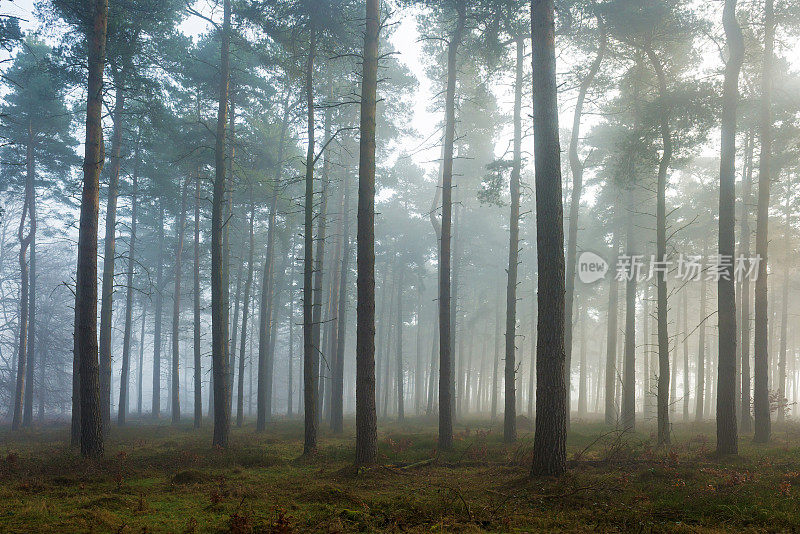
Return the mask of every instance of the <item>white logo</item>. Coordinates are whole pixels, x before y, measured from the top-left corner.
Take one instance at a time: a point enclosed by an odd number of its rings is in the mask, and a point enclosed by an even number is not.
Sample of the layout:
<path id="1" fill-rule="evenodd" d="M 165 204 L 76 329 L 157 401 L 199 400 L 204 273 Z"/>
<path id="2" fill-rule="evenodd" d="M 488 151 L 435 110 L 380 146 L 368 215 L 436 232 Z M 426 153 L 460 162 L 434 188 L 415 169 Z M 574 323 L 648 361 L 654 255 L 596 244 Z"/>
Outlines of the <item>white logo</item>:
<path id="1" fill-rule="evenodd" d="M 578 276 L 581 282 L 585 284 L 590 284 L 599 280 L 603 279 L 608 269 L 608 264 L 601 256 L 589 251 L 583 251 L 578 258 Z"/>

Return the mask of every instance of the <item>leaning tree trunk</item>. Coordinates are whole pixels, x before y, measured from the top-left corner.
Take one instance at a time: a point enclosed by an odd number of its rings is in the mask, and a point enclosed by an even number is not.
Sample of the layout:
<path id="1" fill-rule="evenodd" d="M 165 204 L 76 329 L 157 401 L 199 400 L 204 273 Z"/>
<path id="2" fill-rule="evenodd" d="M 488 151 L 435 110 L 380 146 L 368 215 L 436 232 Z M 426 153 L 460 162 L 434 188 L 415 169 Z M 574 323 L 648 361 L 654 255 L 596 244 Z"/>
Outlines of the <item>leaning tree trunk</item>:
<path id="1" fill-rule="evenodd" d="M 602 21 L 598 16 L 598 50 L 587 74 L 581 81 L 574 112 L 572 129 L 569 148 L 569 160 L 573 181 L 570 204 L 567 250 L 566 259 L 565 332 L 564 345 L 566 358 L 565 363 L 565 378 L 567 394 L 566 400 L 567 406 L 567 423 L 569 427 L 570 404 L 572 351 L 573 339 L 573 314 L 578 226 L 583 180 L 584 164 L 579 158 L 578 148 L 583 107 L 586 95 L 599 69 L 605 53 L 607 43 L 606 34 Z"/>
<path id="2" fill-rule="evenodd" d="M 567 394 L 565 382 L 564 316 L 565 271 L 562 190 L 558 119 L 555 47 L 554 10 L 553 0 L 532 0 L 531 17 L 533 52 L 533 77 L 534 141 L 538 269 L 538 299 L 536 420 L 531 475 L 561 475 L 566 469 Z"/>
<path id="3" fill-rule="evenodd" d="M 303 336 L 304 344 L 303 361 L 304 383 L 304 455 L 315 453 L 317 446 L 318 417 L 317 412 L 318 374 L 318 348 L 313 341 L 314 324 L 312 316 L 314 255 L 313 237 L 314 165 L 315 161 L 314 144 L 314 105 L 313 82 L 314 59 L 316 51 L 316 29 L 312 20 L 310 29 L 309 46 L 305 77 L 305 87 L 307 110 L 307 125 L 308 143 L 306 159 L 305 180 L 304 235 L 303 310 Z"/>
<path id="4" fill-rule="evenodd" d="M 750 321 L 751 300 L 750 281 L 750 276 L 743 276 L 741 282 L 741 385 L 741 413 L 740 428 L 743 433 L 749 433 L 752 429 L 751 398 L 750 347 L 751 332 Z M 751 233 L 749 221 L 752 198 L 752 165 L 754 134 L 751 129 L 746 142 L 745 165 L 743 179 L 740 227 L 740 256 L 744 264 L 744 270 L 749 271 L 750 265 L 749 256 L 750 258 Z"/>
<path id="5" fill-rule="evenodd" d="M 93 0 L 92 5 L 92 23 L 88 37 L 89 42 L 87 108 L 83 188 L 82 192 L 76 279 L 74 345 L 74 354 L 79 374 L 79 392 L 73 391 L 73 397 L 79 397 L 80 443 L 82 457 L 101 458 L 104 450 L 100 392 L 97 335 L 97 257 L 99 198 L 99 178 L 104 162 L 102 123 L 103 71 L 105 58 L 108 0 Z"/>
<path id="6" fill-rule="evenodd" d="M 441 450 L 450 450 L 453 445 L 453 391 L 451 378 L 453 366 L 451 340 L 451 237 L 453 154 L 455 127 L 455 113 L 456 63 L 458 48 L 461 43 L 466 17 L 466 6 L 460 0 L 456 5 L 458 18 L 456 27 L 448 45 L 447 76 L 447 83 L 445 99 L 445 127 L 442 182 L 442 212 L 439 260 L 439 370 L 440 374 L 439 385 L 439 430 L 438 445 Z"/>
<path id="7" fill-rule="evenodd" d="M 200 339 L 200 256 L 199 252 L 200 246 L 200 174 L 199 169 L 195 181 L 194 225 L 193 268 L 193 335 L 194 379 L 194 428 L 200 428 L 202 421 L 202 373 Z"/>
<path id="8" fill-rule="evenodd" d="M 35 176 L 33 149 L 33 134 L 32 123 L 29 119 L 26 161 L 27 170 L 24 191 L 24 199 L 18 232 L 20 247 L 19 259 L 20 275 L 19 335 L 17 364 L 16 383 L 12 423 L 12 430 L 17 430 L 23 422 L 23 405 L 25 400 L 28 357 L 31 351 L 28 350 L 29 298 L 29 285 L 30 277 L 26 255 L 35 234 L 36 226 L 34 182 Z M 25 235 L 26 219 L 28 223 L 28 233 Z"/>
<path id="9" fill-rule="evenodd" d="M 118 413 L 117 423 L 120 427 L 125 425 L 128 412 L 130 377 L 130 366 L 131 340 L 133 324 L 133 284 L 135 265 L 135 254 L 138 211 L 138 181 L 139 159 L 139 141 L 137 141 L 134 157 L 134 167 L 132 180 L 131 211 L 131 225 L 128 252 L 128 266 L 126 276 L 126 292 L 125 319 L 123 339 L 122 370 L 121 368 Z"/>
<path id="10" fill-rule="evenodd" d="M 505 374 L 505 397 L 503 438 L 506 443 L 516 442 L 516 355 L 516 325 L 517 277 L 519 261 L 520 178 L 521 168 L 521 143 L 522 135 L 521 114 L 524 50 L 524 38 L 518 35 L 516 42 L 515 92 L 513 119 L 514 123 L 513 160 L 510 181 L 510 222 L 506 298 Z"/>
<path id="11" fill-rule="evenodd" d="M 774 19 L 774 0 L 766 0 L 764 20 L 764 54 L 762 72 L 762 93 L 759 112 L 760 146 L 756 236 L 756 255 L 759 259 L 755 291 L 754 371 L 754 391 L 753 398 L 755 442 L 764 443 L 769 441 L 771 432 L 770 419 L 768 352 L 768 284 L 767 273 L 768 251 L 768 221 L 769 213 L 771 149 L 772 137 L 771 99 L 773 86 L 772 71 L 775 26 Z"/>
<path id="12" fill-rule="evenodd" d="M 214 419 L 213 446 L 227 448 L 230 430 L 229 389 L 228 377 L 229 313 L 226 288 L 228 284 L 226 262 L 224 256 L 223 241 L 226 222 L 223 216 L 226 191 L 225 145 L 228 105 L 230 28 L 231 24 L 231 0 L 224 0 L 224 16 L 221 32 L 220 74 L 215 154 L 215 177 L 213 187 L 211 233 L 211 287 L 212 301 L 211 305 L 212 319 L 212 371 L 214 395 Z"/>
<path id="13" fill-rule="evenodd" d="M 357 215 L 357 300 L 356 365 L 356 445 L 355 464 L 359 466 L 373 464 L 377 461 L 377 428 L 375 398 L 375 266 L 374 233 L 375 155 L 376 98 L 380 17 L 378 0 L 366 0 L 366 28 L 364 42 L 360 122 L 359 181 Z"/>
<path id="14" fill-rule="evenodd" d="M 667 173 L 672 157 L 672 142 L 669 121 L 669 108 L 666 103 L 667 99 L 666 77 L 662 63 L 652 48 L 647 48 L 645 51 L 656 73 L 659 94 L 664 108 L 660 114 L 660 133 L 662 140 L 662 149 L 657 176 L 656 241 L 656 257 L 662 268 L 657 269 L 656 287 L 657 291 L 657 332 L 659 371 L 657 388 L 657 436 L 658 444 L 666 444 L 670 443 L 669 404 L 670 368 L 669 355 L 668 310 L 668 300 L 666 278 L 667 245 L 666 224 L 666 197 Z"/>
<path id="15" fill-rule="evenodd" d="M 729 57 L 726 65 L 723 92 L 721 128 L 719 210 L 719 256 L 726 259 L 718 284 L 718 309 L 719 339 L 717 401 L 716 411 L 717 433 L 717 454 L 738 454 L 738 438 L 736 408 L 736 303 L 734 273 L 735 235 L 735 175 L 737 106 L 739 97 L 738 80 L 744 57 L 744 46 L 742 32 L 736 18 L 736 0 L 726 0 L 723 12 L 723 21 L 729 52 Z"/>
<path id="16" fill-rule="evenodd" d="M 244 383 L 245 357 L 246 353 L 245 344 L 247 340 L 247 328 L 249 316 L 249 310 L 250 294 L 252 286 L 254 267 L 253 263 L 254 257 L 254 220 L 255 204 L 252 198 L 252 190 L 251 193 L 251 211 L 249 225 L 249 242 L 248 267 L 244 289 L 241 332 L 238 382 L 236 427 L 241 427 L 243 423 L 244 413 L 244 394 L 243 396 Z"/>
<path id="17" fill-rule="evenodd" d="M 124 71 L 115 82 L 115 105 L 113 113 L 113 124 L 111 162 L 108 190 L 103 265 L 103 274 L 100 319 L 99 347 L 100 385 L 100 397 L 104 433 L 109 431 L 110 425 L 111 370 L 112 364 L 111 346 L 112 342 L 112 328 L 115 263 L 116 215 L 119 190 L 119 181 L 121 162 L 122 126 L 125 100 L 125 76 Z"/>
<path id="18" fill-rule="evenodd" d="M 173 300 L 172 342 L 171 400 L 172 424 L 177 425 L 180 421 L 179 369 L 180 352 L 179 347 L 181 288 L 181 278 L 182 256 L 184 241 L 186 221 L 187 197 L 189 179 L 186 179 L 182 185 L 180 216 L 178 224 L 178 238 L 175 253 L 175 262 Z"/>

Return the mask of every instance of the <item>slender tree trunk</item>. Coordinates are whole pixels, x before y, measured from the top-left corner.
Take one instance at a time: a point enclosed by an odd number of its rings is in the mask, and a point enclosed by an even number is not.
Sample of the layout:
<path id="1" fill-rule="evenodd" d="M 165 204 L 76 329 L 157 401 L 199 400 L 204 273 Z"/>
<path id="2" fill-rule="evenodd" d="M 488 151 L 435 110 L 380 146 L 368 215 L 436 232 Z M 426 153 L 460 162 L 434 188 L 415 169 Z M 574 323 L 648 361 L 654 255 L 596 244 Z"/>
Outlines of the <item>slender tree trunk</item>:
<path id="1" fill-rule="evenodd" d="M 357 301 L 356 366 L 356 444 L 355 465 L 373 465 L 377 460 L 377 428 L 375 396 L 375 284 L 374 219 L 375 175 L 375 145 L 376 99 L 380 16 L 378 0 L 366 0 L 366 27 L 363 54 L 362 88 L 360 116 L 359 185 L 357 216 Z"/>
<path id="2" fill-rule="evenodd" d="M 735 175 L 737 107 L 739 94 L 738 79 L 744 57 L 744 46 L 742 33 L 736 18 L 736 0 L 726 0 L 723 13 L 723 21 L 729 52 L 724 78 L 721 130 L 719 211 L 719 256 L 726 259 L 723 272 L 718 281 L 719 348 L 717 369 L 718 375 L 716 416 L 717 424 L 717 454 L 738 454 L 738 436 L 736 410 L 736 302 L 734 272 L 735 234 Z"/>
<path id="3" fill-rule="evenodd" d="M 750 321 L 751 300 L 750 276 L 743 276 L 741 282 L 741 385 L 741 416 L 740 425 L 742 433 L 748 433 L 752 431 L 751 397 L 750 349 L 751 330 Z M 752 128 L 748 135 L 745 153 L 745 167 L 743 177 L 742 207 L 740 231 L 740 253 L 744 266 L 744 270 L 748 273 L 750 266 L 750 251 L 751 231 L 749 222 L 752 197 L 752 177 L 754 133 Z"/>
<path id="4" fill-rule="evenodd" d="M 227 448 L 230 429 L 229 390 L 228 377 L 229 312 L 226 289 L 228 282 L 223 238 L 226 222 L 223 217 L 226 189 L 225 149 L 229 86 L 229 59 L 231 12 L 231 0 L 223 0 L 223 23 L 221 31 L 220 75 L 215 154 L 215 175 L 212 202 L 211 284 L 212 302 L 212 371 L 214 394 L 214 421 L 213 446 Z"/>
<path id="5" fill-rule="evenodd" d="M 403 422 L 405 417 L 404 408 L 404 380 L 403 357 L 403 308 L 402 304 L 405 268 L 401 259 L 399 279 L 397 286 L 397 307 L 396 346 L 396 389 L 397 393 L 398 421 Z"/>
<path id="6" fill-rule="evenodd" d="M 165 222 L 164 211 L 164 201 L 162 196 L 158 199 L 159 204 L 158 244 L 159 249 L 156 282 L 155 323 L 154 327 L 153 368 L 152 409 L 152 417 L 156 418 L 160 418 L 161 374 L 161 344 L 163 301 L 163 273 L 164 229 Z"/>
<path id="7" fill-rule="evenodd" d="M 421 416 L 422 401 L 424 386 L 424 374 L 422 352 L 422 324 L 421 319 L 423 303 L 423 286 L 422 267 L 418 270 L 417 293 L 416 320 L 417 325 L 416 330 L 416 360 L 414 376 L 415 416 Z"/>
<path id="8" fill-rule="evenodd" d="M 683 421 L 688 423 L 689 417 L 690 394 L 689 373 L 689 344 L 688 340 L 689 336 L 688 307 L 688 292 L 684 288 L 683 295 L 683 370 Z"/>
<path id="9" fill-rule="evenodd" d="M 147 313 L 146 300 L 143 299 L 142 308 L 142 314 L 141 333 L 139 341 L 139 356 L 137 370 L 137 415 L 141 418 L 143 406 L 143 371 L 145 336 L 146 318 Z"/>
<path id="10" fill-rule="evenodd" d="M 116 219 L 121 161 L 122 127 L 125 98 L 125 72 L 115 82 L 115 105 L 113 113 L 113 124 L 111 162 L 108 190 L 104 247 L 102 292 L 101 300 L 99 343 L 100 394 L 103 429 L 106 434 L 110 427 L 111 368 L 112 364 L 111 346 L 112 342 L 112 330 L 115 257 Z"/>
<path id="11" fill-rule="evenodd" d="M 704 275 L 701 280 L 700 295 L 700 320 L 698 338 L 698 349 L 696 375 L 697 379 L 696 387 L 697 391 L 696 406 L 696 421 L 701 422 L 704 418 L 705 370 L 706 324 L 707 283 Z M 707 257 L 707 246 L 704 242 L 703 253 L 703 257 Z"/>
<path id="12" fill-rule="evenodd" d="M 202 421 L 202 369 L 200 339 L 200 227 L 200 174 L 199 169 L 195 181 L 194 225 L 193 266 L 193 346 L 194 368 L 194 428 L 200 428 Z"/>
<path id="13" fill-rule="evenodd" d="M 138 209 L 138 181 L 139 159 L 139 141 L 137 140 L 134 157 L 134 166 L 132 184 L 131 228 L 130 232 L 128 254 L 128 267 L 126 275 L 126 287 L 125 321 L 123 340 L 122 366 L 121 373 L 118 412 L 118 418 L 117 422 L 119 426 L 125 426 L 127 417 L 129 400 L 131 337 L 133 325 L 133 284 L 135 265 L 135 256 Z"/>
<path id="14" fill-rule="evenodd" d="M 342 210 L 341 241 L 342 245 L 337 312 L 336 326 L 337 330 L 336 339 L 336 351 L 332 385 L 331 402 L 331 429 L 337 434 L 343 432 L 344 365 L 347 318 L 346 310 L 347 302 L 347 277 L 349 269 L 350 244 L 349 229 L 350 225 L 349 218 L 349 190 L 346 178 L 343 178 L 341 185 L 343 189 Z"/>
<path id="15" fill-rule="evenodd" d="M 524 39 L 519 35 L 516 40 L 516 73 L 515 80 L 513 161 L 510 182 L 511 203 L 506 299 L 505 375 L 504 442 L 509 443 L 515 442 L 517 437 L 516 422 L 516 383 L 515 379 L 516 365 L 515 353 L 516 347 L 516 326 L 517 276 L 519 260 L 520 179 L 521 167 L 521 140 L 522 136 L 521 113 L 524 51 Z"/>
<path id="16" fill-rule="evenodd" d="M 186 222 L 187 198 L 189 179 L 186 179 L 182 185 L 180 217 L 177 230 L 178 234 L 177 244 L 175 252 L 175 266 L 173 300 L 172 343 L 171 400 L 172 424 L 177 425 L 180 421 L 179 369 L 180 352 L 179 347 L 180 323 L 181 281 L 182 254 L 184 241 Z"/>
<path id="17" fill-rule="evenodd" d="M 619 282 L 616 276 L 611 276 L 609 283 L 609 292 L 606 341 L 605 384 L 605 424 L 614 425 L 618 420 L 618 412 L 615 402 L 616 396 L 617 368 L 616 364 L 618 328 L 617 322 L 619 310 L 618 302 L 619 294 L 618 288 Z M 620 242 L 620 231 L 618 218 L 616 212 L 615 215 L 615 225 L 613 247 L 610 265 L 617 265 Z M 615 212 L 619 207 L 618 202 L 615 206 Z"/>
<path id="18" fill-rule="evenodd" d="M 637 280 L 638 273 L 633 270 L 627 274 L 625 291 L 626 303 L 626 314 L 624 343 L 621 418 L 623 429 L 632 432 L 635 428 L 635 332 Z M 636 243 L 634 221 L 634 211 L 633 190 L 628 190 L 627 217 L 626 255 L 632 259 L 636 253 Z"/>
<path id="19" fill-rule="evenodd" d="M 498 401 L 498 393 L 500 386 L 499 364 L 500 356 L 500 323 L 501 309 L 498 303 L 497 309 L 495 312 L 495 326 L 494 339 L 495 343 L 494 352 L 494 359 L 492 381 L 491 404 L 491 419 L 493 422 L 496 418 Z"/>
<path id="20" fill-rule="evenodd" d="M 585 417 L 588 411 L 587 371 L 587 363 L 586 358 L 587 354 L 586 341 L 586 331 L 588 327 L 588 316 L 585 303 L 581 309 L 580 340 L 580 358 L 578 408 L 578 413 L 579 417 Z"/>
<path id="21" fill-rule="evenodd" d="M 438 447 L 443 450 L 450 450 L 453 445 L 453 390 L 452 386 L 453 364 L 451 341 L 451 252 L 453 149 L 455 129 L 456 62 L 458 49 L 461 43 L 466 17 L 466 6 L 460 1 L 456 3 L 457 21 L 455 30 L 448 44 L 447 81 L 445 100 L 445 127 L 442 182 L 442 214 L 439 259 L 439 350 L 440 357 L 439 404 L 439 428 Z"/>
<path id="22" fill-rule="evenodd" d="M 670 125 L 670 112 L 667 100 L 666 76 L 664 72 L 662 63 L 653 49 L 648 47 L 645 52 L 656 74 L 659 93 L 662 103 L 662 109 L 660 115 L 660 133 L 662 140 L 662 148 L 657 177 L 656 254 L 657 260 L 662 267 L 666 265 L 666 198 L 667 172 L 672 158 L 672 143 Z M 666 444 L 670 442 L 669 405 L 670 364 L 669 359 L 668 307 L 666 277 L 666 268 L 658 268 L 656 277 L 657 299 L 657 328 L 659 369 L 657 399 L 657 416 L 658 444 Z"/>
<path id="23" fill-rule="evenodd" d="M 755 420 L 754 425 L 755 430 L 754 441 L 760 443 L 768 442 L 771 435 L 768 372 L 768 287 L 767 270 L 769 237 L 768 232 L 770 173 L 772 150 L 772 131 L 771 102 L 773 85 L 772 70 L 775 26 L 774 17 L 774 0 L 765 0 L 764 29 L 764 54 L 762 72 L 762 92 L 759 111 L 760 146 L 757 217 L 756 240 L 756 255 L 759 259 L 758 276 L 755 285 L 754 375 L 754 387 L 753 404 Z"/>
<path id="24" fill-rule="evenodd" d="M 564 346 L 565 318 L 565 266 L 561 169 L 559 139 L 556 71 L 554 9 L 553 0 L 532 0 L 531 15 L 533 50 L 532 59 L 533 69 L 534 147 L 535 165 L 538 273 L 537 383 L 535 432 L 531 475 L 561 475 L 566 469 L 567 394 L 565 379 L 565 350 Z"/>
<path id="25" fill-rule="evenodd" d="M 26 255 L 35 235 L 36 227 L 35 198 L 35 172 L 33 150 L 33 134 L 32 123 L 29 119 L 28 130 L 28 139 L 26 149 L 26 177 L 24 189 L 24 199 L 18 232 L 18 238 L 20 245 L 19 263 L 20 271 L 19 339 L 18 344 L 17 370 L 12 423 L 12 430 L 16 430 L 22 425 L 30 424 L 30 415 L 27 422 L 23 416 L 23 404 L 27 411 L 32 399 L 26 399 L 29 389 L 32 389 L 32 373 L 29 373 L 28 361 L 33 352 L 28 347 L 31 341 L 28 333 L 30 306 L 30 292 L 34 291 L 29 285 L 30 277 Z M 25 233 L 26 219 L 28 223 L 28 234 Z"/>
<path id="26" fill-rule="evenodd" d="M 572 351 L 573 337 L 573 313 L 577 244 L 578 223 L 582 190 L 584 166 L 579 156 L 578 147 L 580 136 L 580 128 L 585 97 L 594 79 L 603 59 L 607 44 L 606 34 L 602 21 L 598 16 L 598 50 L 587 74 L 581 81 L 573 117 L 573 122 L 569 150 L 569 161 L 573 182 L 570 203 L 566 264 L 565 329 L 564 347 L 565 351 L 565 368 L 567 424 L 569 428 Z"/>
<path id="27" fill-rule="evenodd" d="M 782 302 L 778 369 L 777 390 L 779 406 L 776 417 L 778 422 L 783 422 L 785 418 L 786 384 L 787 350 L 788 309 L 789 291 L 789 283 L 791 264 L 791 260 L 793 256 L 791 249 L 791 207 L 790 201 L 791 197 L 791 183 L 788 183 L 785 209 L 784 249 L 785 253 L 782 294 Z"/>
<path id="28" fill-rule="evenodd" d="M 241 427 L 243 423 L 244 411 L 244 398 L 243 394 L 244 384 L 245 357 L 246 353 L 245 344 L 247 340 L 247 328 L 249 316 L 249 307 L 254 268 L 253 262 L 254 256 L 254 226 L 255 204 L 252 198 L 252 190 L 251 193 L 251 211 L 249 225 L 249 242 L 248 265 L 247 275 L 245 283 L 243 303 L 240 349 L 237 404 L 237 418 L 236 423 L 237 427 Z"/>
<path id="29" fill-rule="evenodd" d="M 97 253 L 99 198 L 99 178 L 104 162 L 102 123 L 103 73 L 105 57 L 108 0 L 92 0 L 92 24 L 88 33 L 88 77 L 87 108 L 83 188 L 81 204 L 76 282 L 74 346 L 74 357 L 77 364 L 79 389 L 73 396 L 79 398 L 80 444 L 82 457 L 102 458 L 104 449 L 99 377 L 97 334 Z M 73 421 L 77 417 L 73 411 Z"/>
<path id="30" fill-rule="evenodd" d="M 36 322 L 36 234 L 35 230 L 36 212 L 35 188 L 29 209 L 33 229 L 30 233 L 30 252 L 28 304 L 28 320 L 27 365 L 24 397 L 23 426 L 28 426 L 32 423 L 33 415 L 33 406 L 34 374 L 36 366 L 35 332 Z M 40 389 L 39 394 L 40 398 L 43 393 L 42 389 L 44 385 L 43 381 L 39 385 Z"/>
<path id="31" fill-rule="evenodd" d="M 306 159 L 305 189 L 304 232 L 303 324 L 304 359 L 304 455 L 316 453 L 318 424 L 317 407 L 318 377 L 318 346 L 314 344 L 313 335 L 314 330 L 313 317 L 313 275 L 314 265 L 313 212 L 314 190 L 313 178 L 315 158 L 314 145 L 314 109 L 313 80 L 314 60 L 316 49 L 316 29 L 312 20 L 310 30 L 308 55 L 305 76 L 305 88 L 307 104 L 307 125 L 308 143 Z"/>

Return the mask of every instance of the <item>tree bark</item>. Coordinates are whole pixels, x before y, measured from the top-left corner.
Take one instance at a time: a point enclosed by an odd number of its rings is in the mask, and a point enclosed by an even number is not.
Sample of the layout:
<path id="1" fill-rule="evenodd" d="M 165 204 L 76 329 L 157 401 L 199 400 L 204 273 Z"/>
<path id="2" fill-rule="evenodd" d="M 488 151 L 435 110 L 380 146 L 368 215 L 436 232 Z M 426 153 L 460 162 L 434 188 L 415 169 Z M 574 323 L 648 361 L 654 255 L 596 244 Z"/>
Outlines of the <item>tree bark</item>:
<path id="1" fill-rule="evenodd" d="M 404 408 L 404 385 L 403 352 L 403 308 L 402 304 L 405 268 L 401 259 L 399 279 L 397 286 L 397 311 L 396 342 L 396 384 L 398 416 L 398 421 L 403 422 L 405 417 Z"/>
<path id="2" fill-rule="evenodd" d="M 223 0 L 223 23 L 221 31 L 220 75 L 215 154 L 215 177 L 213 186 L 212 209 L 211 255 L 212 331 L 212 369 L 214 396 L 214 428 L 212 444 L 217 447 L 227 448 L 230 430 L 228 353 L 229 335 L 229 313 L 226 287 L 228 283 L 223 237 L 226 225 L 223 215 L 226 191 L 225 144 L 228 106 L 230 29 L 231 23 L 231 0 Z"/>
<path id="3" fill-rule="evenodd" d="M 563 474 L 566 468 L 567 393 L 565 379 L 564 316 L 565 270 L 561 169 L 559 139 L 556 71 L 554 9 L 553 0 L 532 0 L 531 15 L 533 50 L 532 58 L 533 76 L 534 141 L 538 268 L 537 379 L 535 433 L 531 474 L 535 476 Z"/>
<path id="4" fill-rule="evenodd" d="M 92 5 L 92 24 L 89 30 L 87 108 L 83 188 L 81 204 L 76 282 L 74 343 L 74 356 L 79 374 L 79 391 L 72 394 L 79 399 L 80 443 L 81 453 L 83 457 L 102 458 L 104 449 L 99 377 L 97 334 L 97 251 L 99 196 L 99 178 L 104 162 L 102 123 L 103 73 L 105 57 L 108 8 L 108 0 L 93 0 Z"/>
<path id="5" fill-rule="evenodd" d="M 341 241 L 342 245 L 341 258 L 341 267 L 339 279 L 339 285 L 336 326 L 337 330 L 336 339 L 336 351 L 332 385 L 331 402 L 331 429 L 337 434 L 343 432 L 343 406 L 344 384 L 344 364 L 347 320 L 346 310 L 347 302 L 347 276 L 349 269 L 350 243 L 349 230 L 350 225 L 349 218 L 349 187 L 344 177 L 341 184 L 343 191 L 342 220 L 342 230 Z"/>
<path id="6" fill-rule="evenodd" d="M 697 379 L 696 390 L 697 388 L 696 409 L 696 421 L 701 422 L 704 418 L 704 404 L 705 382 L 705 347 L 706 343 L 705 338 L 706 328 L 705 324 L 706 318 L 707 286 L 706 278 L 704 275 L 701 280 L 700 295 L 700 325 L 699 323 L 697 366 L 696 371 Z M 707 246 L 704 241 L 703 253 L 703 257 L 707 257 Z"/>
<path id="7" fill-rule="evenodd" d="M 145 337 L 146 315 L 147 313 L 146 300 L 143 299 L 142 308 L 142 316 L 141 333 L 139 341 L 139 357 L 137 369 L 138 376 L 137 379 L 137 415 L 141 418 L 143 405 L 143 369 Z"/>
<path id="8" fill-rule="evenodd" d="M 780 332 L 777 387 L 777 392 L 779 405 L 776 416 L 777 422 L 783 422 L 785 418 L 786 402 L 787 335 L 788 321 L 789 284 L 791 261 L 793 254 L 791 250 L 791 207 L 790 203 L 791 193 L 787 183 L 787 193 L 785 205 L 784 249 L 785 253 L 782 294 L 782 303 Z"/>
<path id="9" fill-rule="evenodd" d="M 721 130 L 719 212 L 719 257 L 730 259 L 718 281 L 718 307 L 719 337 L 717 403 L 716 410 L 717 432 L 717 454 L 738 454 L 738 435 L 736 411 L 736 301 L 734 276 L 735 232 L 735 174 L 737 109 L 739 93 L 738 80 L 744 57 L 744 45 L 741 29 L 736 19 L 736 0 L 726 0 L 723 12 L 723 23 L 730 56 L 726 64 L 723 91 Z"/>
<path id="10" fill-rule="evenodd" d="M 357 301 L 356 364 L 356 447 L 355 462 L 357 466 L 373 464 L 377 462 L 377 428 L 375 398 L 375 267 L 374 234 L 375 160 L 376 99 L 380 16 L 378 0 L 366 0 L 366 28 L 364 41 L 361 103 L 360 116 L 359 179 L 357 215 Z"/>
<path id="11" fill-rule="evenodd" d="M 303 306 L 303 312 L 304 368 L 304 456 L 316 452 L 318 423 L 317 408 L 318 376 L 318 348 L 313 341 L 313 286 L 314 254 L 313 238 L 314 164 L 315 160 L 314 143 L 314 105 L 313 82 L 314 59 L 316 51 L 316 29 L 312 20 L 310 24 L 309 46 L 305 77 L 305 86 L 307 110 L 307 125 L 308 143 L 306 159 L 305 180 L 304 241 Z"/>
<path id="12" fill-rule="evenodd" d="M 161 340 L 163 316 L 163 267 L 164 259 L 163 255 L 164 247 L 164 227 L 165 223 L 164 210 L 164 199 L 160 196 L 159 201 L 158 246 L 159 249 L 156 282 L 155 323 L 154 327 L 153 364 L 152 412 L 152 418 L 160 418 L 161 372 Z"/>
<path id="13" fill-rule="evenodd" d="M 626 306 L 625 336 L 624 340 L 623 373 L 621 416 L 622 425 L 624 430 L 632 432 L 635 428 L 635 333 L 637 281 L 638 272 L 632 271 L 627 277 L 625 290 Z M 627 206 L 627 234 L 626 255 L 631 258 L 635 256 L 637 246 L 635 237 L 634 216 L 635 207 L 633 197 L 633 189 L 628 189 L 627 194 L 628 199 Z"/>

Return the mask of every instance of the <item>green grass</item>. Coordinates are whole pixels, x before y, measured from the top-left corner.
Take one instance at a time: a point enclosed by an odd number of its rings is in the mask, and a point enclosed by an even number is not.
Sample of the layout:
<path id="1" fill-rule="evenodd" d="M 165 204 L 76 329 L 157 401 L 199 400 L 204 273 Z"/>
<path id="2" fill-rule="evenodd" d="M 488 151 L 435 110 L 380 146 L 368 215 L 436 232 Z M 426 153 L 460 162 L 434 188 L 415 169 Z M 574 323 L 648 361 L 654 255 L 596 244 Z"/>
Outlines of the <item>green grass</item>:
<path id="1" fill-rule="evenodd" d="M 404 424 L 382 422 L 379 442 L 381 466 L 357 471 L 351 468 L 354 434 L 351 427 L 341 437 L 322 432 L 318 455 L 302 459 L 302 424 L 297 421 L 276 421 L 265 434 L 256 434 L 252 423 L 233 431 L 229 450 L 213 450 L 209 427 L 197 432 L 187 426 L 133 424 L 125 429 L 114 428 L 106 446 L 106 458 L 99 462 L 84 461 L 69 447 L 67 426 L 44 426 L 12 434 L 6 429 L 0 431 L 0 532 L 351 532 L 396 531 L 426 532 L 601 531 L 647 531 L 708 532 L 737 530 L 756 531 L 800 530 L 800 426 L 779 427 L 770 445 L 753 445 L 749 436 L 741 437 L 739 458 L 714 458 L 714 425 L 674 425 L 673 446 L 657 449 L 650 433 L 621 435 L 596 422 L 574 422 L 568 441 L 569 473 L 558 479 L 529 479 L 532 433 L 524 429 L 515 445 L 502 444 L 502 429 L 485 421 L 469 421 L 458 424 L 455 450 L 440 454 L 436 449 L 436 428 L 432 421 L 412 420 Z"/>

